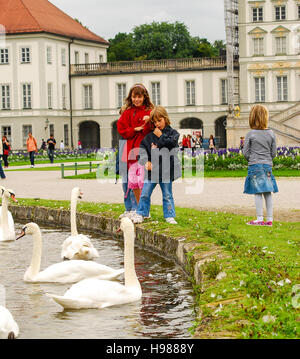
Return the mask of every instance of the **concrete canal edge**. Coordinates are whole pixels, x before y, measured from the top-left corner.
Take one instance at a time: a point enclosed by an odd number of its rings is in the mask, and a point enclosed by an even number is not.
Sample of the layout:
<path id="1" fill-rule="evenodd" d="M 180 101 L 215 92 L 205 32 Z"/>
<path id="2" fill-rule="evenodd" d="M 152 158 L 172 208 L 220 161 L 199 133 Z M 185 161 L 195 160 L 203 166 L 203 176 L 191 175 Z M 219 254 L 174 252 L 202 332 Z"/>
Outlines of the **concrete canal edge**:
<path id="1" fill-rule="evenodd" d="M 136 226 L 136 244 L 142 248 L 153 251 L 159 255 L 180 265 L 184 271 L 190 278 L 194 284 L 201 284 L 204 274 L 203 269 L 205 264 L 218 258 L 223 258 L 226 256 L 222 249 L 212 244 L 205 244 L 205 249 L 201 250 L 197 250 L 199 247 L 199 243 L 192 243 L 186 242 L 185 238 L 173 238 L 163 234 L 157 233 L 153 230 L 146 229 L 139 225 Z M 15 220 L 34 222 L 41 224 L 53 226 L 58 226 L 70 228 L 70 211 L 63 209 L 56 209 L 38 206 L 23 206 L 11 205 L 9 208 Z M 77 213 L 77 225 L 78 229 L 87 230 L 96 233 L 100 233 L 112 236 L 116 238 L 122 238 L 122 233 L 115 233 L 120 224 L 120 220 L 107 217 L 100 214 L 81 213 Z"/>

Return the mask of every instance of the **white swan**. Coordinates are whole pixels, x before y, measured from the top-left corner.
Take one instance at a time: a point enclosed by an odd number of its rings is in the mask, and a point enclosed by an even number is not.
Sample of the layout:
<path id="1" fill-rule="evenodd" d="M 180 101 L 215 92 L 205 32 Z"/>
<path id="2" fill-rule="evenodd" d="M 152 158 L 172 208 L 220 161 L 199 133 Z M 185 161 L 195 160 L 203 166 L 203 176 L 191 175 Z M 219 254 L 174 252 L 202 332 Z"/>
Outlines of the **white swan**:
<path id="1" fill-rule="evenodd" d="M 140 284 L 136 275 L 134 263 L 134 226 L 132 222 L 129 218 L 122 218 L 121 223 L 121 228 L 124 233 L 124 255 L 125 277 L 125 285 L 115 282 L 110 282 L 105 280 L 87 279 L 73 285 L 63 296 L 59 296 L 51 294 L 46 294 L 56 302 L 65 308 L 71 309 L 94 308 L 99 309 L 115 305 L 125 304 L 139 300 L 142 296 L 142 292 Z"/>
<path id="2" fill-rule="evenodd" d="M 14 191 L 9 189 L 5 189 L 2 185 L 0 188 L 0 193 L 2 193 L 2 204 L 0 212 L 0 241 L 10 241 L 15 240 L 15 236 L 14 221 L 10 211 L 8 211 L 8 201 L 10 197 L 13 201 L 18 202 L 15 197 Z"/>
<path id="3" fill-rule="evenodd" d="M 78 259 L 89 260 L 99 256 L 98 251 L 94 247 L 91 241 L 87 236 L 82 234 L 78 234 L 77 230 L 76 219 L 76 213 L 77 199 L 81 197 L 82 193 L 78 187 L 74 187 L 72 190 L 71 199 L 71 235 L 64 241 L 62 246 L 61 257 L 64 259 Z"/>
<path id="4" fill-rule="evenodd" d="M 19 328 L 12 315 L 4 306 L 0 306 L 0 339 L 12 339 L 16 338 L 19 334 Z"/>
<path id="5" fill-rule="evenodd" d="M 68 283 L 73 283 L 90 277 L 109 280 L 114 279 L 124 272 L 124 269 L 116 270 L 112 268 L 92 261 L 76 260 L 72 260 L 51 265 L 40 273 L 40 269 L 42 250 L 42 238 L 39 226 L 35 223 L 28 223 L 22 228 L 22 232 L 17 239 L 21 238 L 27 234 L 33 234 L 34 244 L 31 263 L 24 276 L 24 281 L 29 282 L 45 282 Z"/>

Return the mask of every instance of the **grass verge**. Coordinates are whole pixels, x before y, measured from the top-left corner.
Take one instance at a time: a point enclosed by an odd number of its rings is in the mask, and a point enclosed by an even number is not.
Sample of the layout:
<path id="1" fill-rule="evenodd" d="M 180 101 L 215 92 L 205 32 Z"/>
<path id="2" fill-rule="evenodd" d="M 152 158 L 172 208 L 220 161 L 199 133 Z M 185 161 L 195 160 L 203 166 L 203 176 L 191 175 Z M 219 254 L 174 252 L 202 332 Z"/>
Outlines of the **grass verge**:
<path id="1" fill-rule="evenodd" d="M 225 178 L 246 177 L 247 175 L 247 170 L 215 170 L 213 171 L 205 171 L 204 173 L 204 177 L 211 178 Z M 300 170 L 289 169 L 285 169 L 283 170 L 273 170 L 273 173 L 275 177 L 300 177 Z M 96 172 L 91 172 L 93 173 L 86 174 L 82 174 L 75 176 L 65 176 L 66 179 L 96 179 Z M 111 178 L 114 176 L 109 176 L 111 177 L 107 177 L 107 178 Z"/>
<path id="2" fill-rule="evenodd" d="M 248 338 L 299 338 L 300 330 L 300 279 L 299 275 L 300 245 L 300 223 L 274 223 L 273 227 L 252 227 L 245 224 L 250 218 L 233 214 L 201 211 L 183 208 L 176 208 L 178 225 L 171 225 L 166 223 L 163 218 L 161 206 L 151 206 L 151 221 L 147 221 L 142 224 L 145 228 L 174 237 L 182 238 L 197 245 L 194 250 L 187 254 L 190 259 L 202 251 L 207 251 L 211 244 L 219 245 L 227 255 L 222 259 L 217 258 L 203 266 L 203 280 L 200 286 L 193 283 L 196 300 L 197 316 L 191 331 L 196 338 L 216 338 L 225 337 Z M 78 211 L 96 214 L 100 213 L 106 216 L 116 218 L 124 211 L 123 204 L 107 204 L 80 202 L 77 207 Z M 41 206 L 70 209 L 70 201 L 61 201 L 34 199 L 20 199 L 18 204 L 30 206 Z"/>

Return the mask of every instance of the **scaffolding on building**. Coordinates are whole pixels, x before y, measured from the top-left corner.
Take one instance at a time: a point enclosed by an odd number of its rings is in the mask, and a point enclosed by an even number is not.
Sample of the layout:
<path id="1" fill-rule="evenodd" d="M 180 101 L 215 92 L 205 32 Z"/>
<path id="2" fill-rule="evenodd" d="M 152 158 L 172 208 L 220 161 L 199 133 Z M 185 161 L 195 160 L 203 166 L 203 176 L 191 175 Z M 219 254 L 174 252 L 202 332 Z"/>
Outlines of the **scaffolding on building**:
<path id="1" fill-rule="evenodd" d="M 238 16 L 239 0 L 224 0 L 224 14 L 225 18 L 226 40 L 226 53 L 227 67 L 228 105 L 228 110 L 229 114 L 233 114 L 234 110 L 239 104 L 239 76 L 235 74 L 234 69 L 234 62 L 238 60 L 239 56 L 239 18 Z"/>

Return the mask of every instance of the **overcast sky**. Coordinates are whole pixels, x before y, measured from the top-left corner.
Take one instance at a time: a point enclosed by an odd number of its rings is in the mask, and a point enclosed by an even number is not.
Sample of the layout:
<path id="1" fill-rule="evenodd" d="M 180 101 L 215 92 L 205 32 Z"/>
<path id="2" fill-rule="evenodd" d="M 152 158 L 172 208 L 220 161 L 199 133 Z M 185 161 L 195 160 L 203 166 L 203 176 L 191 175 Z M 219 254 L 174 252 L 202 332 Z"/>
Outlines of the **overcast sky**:
<path id="1" fill-rule="evenodd" d="M 187 26 L 191 35 L 207 38 L 211 43 L 215 40 L 225 40 L 224 19 L 224 0 L 119 0 L 50 0 L 53 4 L 72 17 L 78 19 L 93 32 L 107 40 L 114 37 L 119 32 L 131 32 L 134 27 L 143 24 L 155 21 L 159 22 L 164 21 L 173 22 L 177 21 L 182 22 Z"/>

